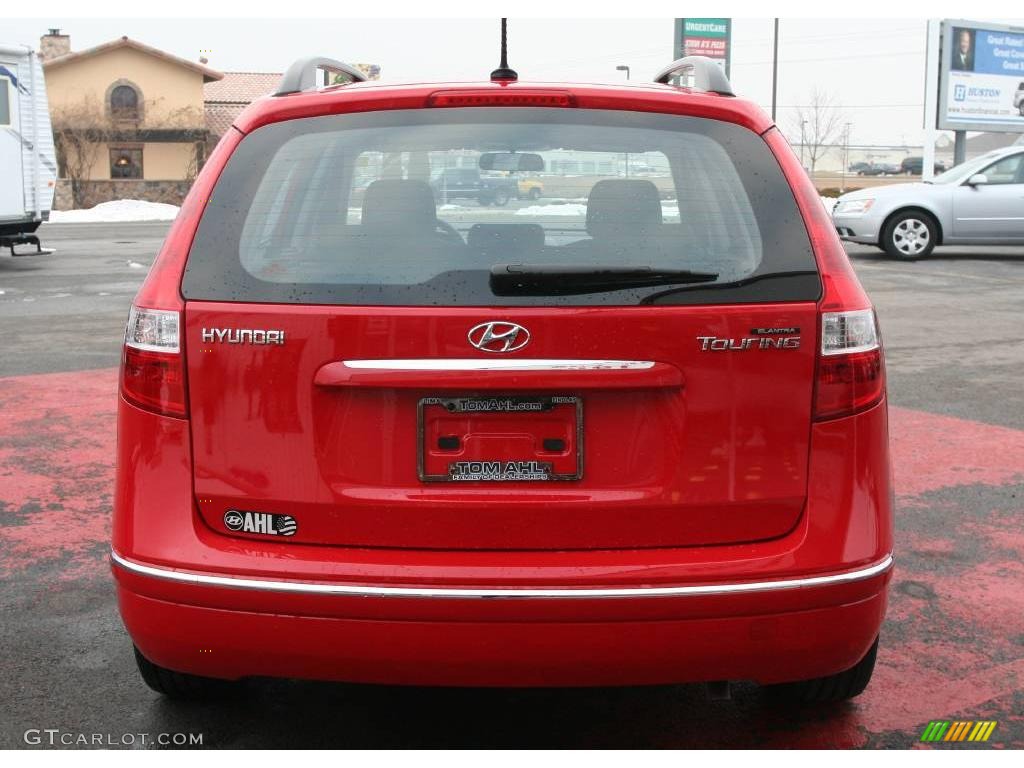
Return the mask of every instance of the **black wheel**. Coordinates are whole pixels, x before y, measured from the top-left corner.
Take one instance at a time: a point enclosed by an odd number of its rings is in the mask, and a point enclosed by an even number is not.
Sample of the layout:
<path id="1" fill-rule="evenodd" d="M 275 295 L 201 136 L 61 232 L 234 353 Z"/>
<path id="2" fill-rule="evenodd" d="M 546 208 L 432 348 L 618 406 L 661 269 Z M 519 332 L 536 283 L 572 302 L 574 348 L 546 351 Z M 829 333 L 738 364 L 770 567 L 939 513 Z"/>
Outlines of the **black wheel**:
<path id="1" fill-rule="evenodd" d="M 503 190 L 497 190 L 494 194 L 492 201 L 494 205 L 501 207 L 507 205 L 510 200 L 510 196 L 508 192 Z"/>
<path id="2" fill-rule="evenodd" d="M 1023 100 L 1019 107 L 1019 112 L 1022 117 L 1024 117 L 1024 102 Z"/>
<path id="3" fill-rule="evenodd" d="M 888 220 L 882 230 L 880 245 L 893 258 L 903 260 L 915 260 L 922 259 L 930 255 L 938 241 L 939 231 L 935 220 L 928 214 L 921 211 L 910 210 L 898 213 Z"/>
<path id="4" fill-rule="evenodd" d="M 528 198 L 533 201 L 539 200 L 542 194 L 539 188 L 534 187 L 530 189 L 528 194 Z"/>
<path id="5" fill-rule="evenodd" d="M 196 700 L 222 698 L 232 695 L 240 689 L 240 683 L 198 676 L 173 671 L 159 666 L 146 659 L 136 647 L 134 650 L 136 662 L 141 676 L 148 687 L 154 691 L 170 698 Z"/>
<path id="6" fill-rule="evenodd" d="M 843 672 L 829 676 L 791 683 L 769 686 L 770 691 L 781 698 L 794 703 L 811 704 L 841 702 L 856 697 L 865 690 L 871 679 L 875 665 L 879 641 L 877 637 L 865 656 L 853 667 Z"/>

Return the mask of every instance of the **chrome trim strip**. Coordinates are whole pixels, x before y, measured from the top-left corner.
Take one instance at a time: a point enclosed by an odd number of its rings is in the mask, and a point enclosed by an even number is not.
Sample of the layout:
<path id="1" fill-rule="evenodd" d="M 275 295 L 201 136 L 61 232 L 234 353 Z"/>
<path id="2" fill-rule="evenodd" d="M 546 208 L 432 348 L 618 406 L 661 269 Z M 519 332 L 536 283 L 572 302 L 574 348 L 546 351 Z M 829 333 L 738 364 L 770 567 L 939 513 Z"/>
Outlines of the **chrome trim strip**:
<path id="1" fill-rule="evenodd" d="M 443 371 L 546 371 L 601 370 L 646 370 L 654 367 L 654 361 L 575 359 L 494 359 L 431 358 L 427 359 L 378 359 L 344 360 L 343 364 L 348 368 L 370 370 Z"/>
<path id="2" fill-rule="evenodd" d="M 663 587 L 612 588 L 518 588 L 496 589 L 371 586 L 230 577 L 196 573 L 146 565 L 125 559 L 111 549 L 113 563 L 131 572 L 156 578 L 202 586 L 215 586 L 275 592 L 370 597 L 523 599 L 544 598 L 571 599 L 667 597 L 728 594 L 807 588 L 859 581 L 881 574 L 893 566 L 893 558 L 891 554 L 879 562 L 864 568 L 831 575 L 769 581 Z"/>

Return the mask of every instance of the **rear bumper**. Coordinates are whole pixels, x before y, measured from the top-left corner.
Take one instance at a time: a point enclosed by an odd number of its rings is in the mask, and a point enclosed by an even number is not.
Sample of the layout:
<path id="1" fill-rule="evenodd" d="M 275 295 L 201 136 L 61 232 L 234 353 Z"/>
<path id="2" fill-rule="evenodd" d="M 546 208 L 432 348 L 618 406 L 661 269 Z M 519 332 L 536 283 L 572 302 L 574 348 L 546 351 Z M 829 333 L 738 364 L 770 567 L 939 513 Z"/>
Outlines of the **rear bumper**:
<path id="1" fill-rule="evenodd" d="M 852 570 L 785 580 L 608 589 L 481 589 L 416 587 L 237 578 L 144 564 L 112 554 L 122 616 L 133 640 L 147 658 L 170 669 L 215 677 L 273 676 L 392 684 L 516 686 L 626 685 L 744 679 L 770 683 L 828 675 L 852 667 L 872 644 L 884 616 L 892 557 Z"/>
<path id="2" fill-rule="evenodd" d="M 740 544 L 669 549 L 542 551 L 457 551 L 328 547 L 233 538 L 216 533 L 202 521 L 193 496 L 188 421 L 147 414 L 122 401 L 119 415 L 118 478 L 113 527 L 114 568 L 122 616 L 133 641 L 150 661 L 174 670 L 215 677 L 275 676 L 387 683 L 454 685 L 614 685 L 748 679 L 766 683 L 810 678 L 839 672 L 857 663 L 877 636 L 884 614 L 893 547 L 892 504 L 885 402 L 853 417 L 813 424 L 806 507 L 795 528 L 779 538 Z"/>

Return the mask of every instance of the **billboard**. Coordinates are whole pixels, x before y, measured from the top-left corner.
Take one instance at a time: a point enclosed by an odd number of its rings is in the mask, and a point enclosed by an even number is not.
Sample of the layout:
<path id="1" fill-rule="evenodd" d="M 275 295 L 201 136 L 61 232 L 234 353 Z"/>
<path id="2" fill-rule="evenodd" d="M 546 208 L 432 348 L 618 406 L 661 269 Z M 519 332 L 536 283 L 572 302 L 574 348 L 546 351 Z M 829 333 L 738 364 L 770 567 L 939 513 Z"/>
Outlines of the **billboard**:
<path id="1" fill-rule="evenodd" d="M 981 22 L 944 20 L 941 26 L 939 92 L 937 128 L 946 130 L 995 131 L 1024 132 L 1024 28 L 1003 26 Z"/>
<path id="2" fill-rule="evenodd" d="M 700 55 L 715 59 L 724 69 L 728 77 L 730 73 L 731 49 L 731 18 L 676 18 L 675 23 L 674 58 L 691 55 Z"/>

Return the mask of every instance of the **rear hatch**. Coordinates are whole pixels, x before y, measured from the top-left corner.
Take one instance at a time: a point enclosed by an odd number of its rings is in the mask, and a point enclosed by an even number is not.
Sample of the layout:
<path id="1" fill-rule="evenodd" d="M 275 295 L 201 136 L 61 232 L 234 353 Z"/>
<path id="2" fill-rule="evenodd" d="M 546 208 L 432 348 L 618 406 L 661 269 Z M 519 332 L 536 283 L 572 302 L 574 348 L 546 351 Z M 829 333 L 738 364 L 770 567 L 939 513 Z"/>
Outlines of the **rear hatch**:
<path id="1" fill-rule="evenodd" d="M 739 126 L 707 119 L 610 111 L 515 107 L 415 110 L 301 119 L 261 127 L 243 140 L 219 180 L 193 242 L 183 283 L 196 505 L 212 529 L 234 536 L 288 535 L 287 541 L 345 546 L 459 549 L 556 549 L 658 547 L 735 543 L 779 537 L 794 527 L 804 506 L 820 282 L 804 226 L 777 164 L 761 137 Z M 501 168 L 543 173 L 543 198 L 499 206 L 435 201 L 428 182 L 445 168 Z M 269 526 L 241 525 L 232 512 L 272 515 Z"/>

